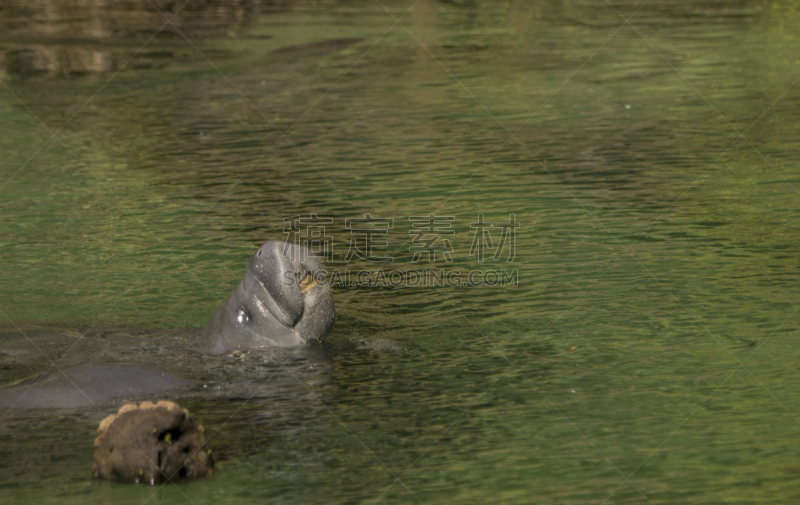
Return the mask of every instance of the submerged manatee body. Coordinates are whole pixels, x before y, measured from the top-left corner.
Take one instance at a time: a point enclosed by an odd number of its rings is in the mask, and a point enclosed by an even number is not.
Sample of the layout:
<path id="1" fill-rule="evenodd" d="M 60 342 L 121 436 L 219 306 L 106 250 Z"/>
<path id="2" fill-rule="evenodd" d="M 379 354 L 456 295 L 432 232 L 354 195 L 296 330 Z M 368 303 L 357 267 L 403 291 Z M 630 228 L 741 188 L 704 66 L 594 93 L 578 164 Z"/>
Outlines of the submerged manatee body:
<path id="1" fill-rule="evenodd" d="M 15 384 L 0 389 L 0 407 L 15 408 L 73 408 L 94 405 L 110 398 L 137 396 L 147 394 L 155 394 L 195 384 L 196 382 L 176 377 L 154 367 L 143 364 L 101 363 L 90 363 L 52 371 L 25 379 Z"/>
<path id="2" fill-rule="evenodd" d="M 334 322 L 334 307 L 330 288 L 324 281 L 324 272 L 318 258 L 306 248 L 280 242 L 270 241 L 262 245 L 250 259 L 244 277 L 229 299 L 218 308 L 205 330 L 200 343 L 200 350 L 207 354 L 220 355 L 232 350 L 245 350 L 268 347 L 292 347 L 323 339 L 330 333 Z M 145 364 L 91 363 L 53 371 L 0 388 L 0 407 L 15 408 L 70 408 L 87 406 L 113 398 L 150 395 L 193 385 L 194 381 L 185 380 Z"/>

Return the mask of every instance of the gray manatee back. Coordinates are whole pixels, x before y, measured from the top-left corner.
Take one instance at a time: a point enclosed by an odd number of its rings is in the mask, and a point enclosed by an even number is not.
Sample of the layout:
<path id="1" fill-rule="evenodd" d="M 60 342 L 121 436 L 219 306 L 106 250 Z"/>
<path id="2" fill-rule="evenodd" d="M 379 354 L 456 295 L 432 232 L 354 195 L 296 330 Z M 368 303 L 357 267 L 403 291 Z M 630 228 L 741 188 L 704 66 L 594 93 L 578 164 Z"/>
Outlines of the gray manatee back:
<path id="1" fill-rule="evenodd" d="M 149 365 L 137 363 L 91 363 L 55 370 L 28 378 L 11 385 L 0 388 L 0 407 L 28 409 L 35 408 L 72 408 L 89 406 L 113 398 L 155 394 L 197 384 L 198 382 L 179 378 Z"/>

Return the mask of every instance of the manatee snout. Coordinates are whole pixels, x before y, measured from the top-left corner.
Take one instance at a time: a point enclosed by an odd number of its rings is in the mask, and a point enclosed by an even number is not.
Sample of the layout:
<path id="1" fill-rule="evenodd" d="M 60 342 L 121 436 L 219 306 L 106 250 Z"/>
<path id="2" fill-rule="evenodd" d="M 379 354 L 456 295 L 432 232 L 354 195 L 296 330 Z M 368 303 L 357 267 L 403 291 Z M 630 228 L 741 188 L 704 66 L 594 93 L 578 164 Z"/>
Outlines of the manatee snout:
<path id="1" fill-rule="evenodd" d="M 285 286 L 290 286 L 294 284 L 298 285 L 302 293 L 320 283 L 324 283 L 327 275 L 327 272 L 323 270 L 317 271 L 308 269 L 302 264 L 302 268 L 296 272 L 288 271 L 284 272 L 284 277 L 283 281 Z"/>

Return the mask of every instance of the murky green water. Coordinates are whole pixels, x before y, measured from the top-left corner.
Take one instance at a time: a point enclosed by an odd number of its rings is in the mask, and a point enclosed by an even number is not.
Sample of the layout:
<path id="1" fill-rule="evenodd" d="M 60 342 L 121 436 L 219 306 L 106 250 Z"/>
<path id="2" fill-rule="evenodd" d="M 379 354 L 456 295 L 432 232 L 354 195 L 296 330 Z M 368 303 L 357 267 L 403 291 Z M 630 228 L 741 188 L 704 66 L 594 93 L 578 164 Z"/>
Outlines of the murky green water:
<path id="1" fill-rule="evenodd" d="M 602 2 L 445 1 L 191 2 L 186 3 L 4 2 L 0 6 L 0 382 L 9 382 L 50 369 L 93 360 L 146 361 L 182 375 L 213 382 L 209 392 L 179 397 L 212 435 L 219 471 L 205 482 L 157 487 L 100 483 L 89 479 L 95 424 L 116 405 L 60 413 L 0 412 L 0 503 L 797 503 L 800 472 L 797 324 L 800 230 L 798 143 L 800 5 L 796 2 Z M 265 239 L 284 239 L 284 216 L 330 218 L 331 272 L 432 270 L 468 280 L 469 272 L 516 271 L 519 286 L 337 286 L 337 325 L 328 345 L 293 353 L 207 359 L 185 350 L 240 279 L 248 257 Z M 450 256 L 414 262 L 410 216 L 451 217 Z M 393 257 L 393 262 L 346 261 L 353 230 L 346 220 L 365 216 L 395 219 L 376 255 Z M 470 257 L 479 214 L 496 225 L 516 218 L 515 257 Z"/>

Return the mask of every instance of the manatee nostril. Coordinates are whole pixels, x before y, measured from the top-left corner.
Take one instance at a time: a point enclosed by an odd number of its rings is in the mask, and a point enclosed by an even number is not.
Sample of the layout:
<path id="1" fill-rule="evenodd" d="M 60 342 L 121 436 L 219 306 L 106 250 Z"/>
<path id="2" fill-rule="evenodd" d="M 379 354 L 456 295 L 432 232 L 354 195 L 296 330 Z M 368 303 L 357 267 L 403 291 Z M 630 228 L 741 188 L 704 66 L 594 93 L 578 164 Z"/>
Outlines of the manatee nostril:
<path id="1" fill-rule="evenodd" d="M 237 321 L 240 323 L 249 323 L 251 319 L 249 314 L 243 309 L 239 309 L 237 316 Z"/>

